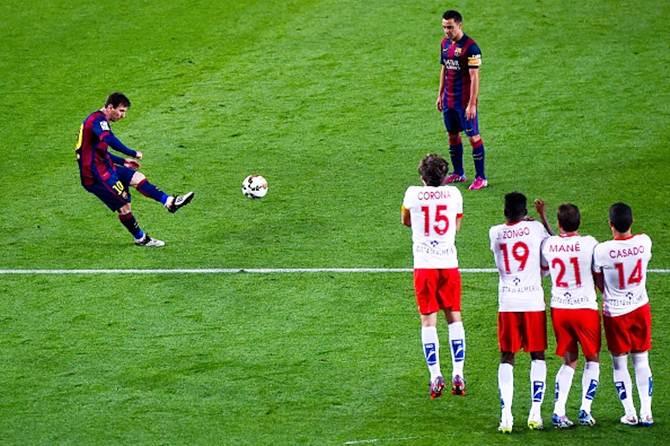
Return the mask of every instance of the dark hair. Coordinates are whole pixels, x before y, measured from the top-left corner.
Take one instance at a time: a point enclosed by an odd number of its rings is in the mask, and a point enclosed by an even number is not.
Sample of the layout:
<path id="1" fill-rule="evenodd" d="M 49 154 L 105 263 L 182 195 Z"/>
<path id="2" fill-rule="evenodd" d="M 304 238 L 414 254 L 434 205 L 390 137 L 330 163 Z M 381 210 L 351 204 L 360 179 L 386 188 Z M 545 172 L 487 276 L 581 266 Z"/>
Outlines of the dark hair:
<path id="1" fill-rule="evenodd" d="M 562 229 L 567 232 L 572 232 L 577 231 L 580 225 L 580 212 L 577 206 L 569 203 L 565 203 L 560 205 L 557 212 L 557 216 L 558 222 Z"/>
<path id="2" fill-rule="evenodd" d="M 633 218 L 632 209 L 626 203 L 619 202 L 612 205 L 609 210 L 609 220 L 612 225 L 618 232 L 623 233 L 627 232 L 631 227 L 633 222 Z"/>
<path id="3" fill-rule="evenodd" d="M 462 15 L 457 11 L 455 10 L 448 10 L 446 11 L 445 11 L 442 17 L 446 20 L 453 19 L 455 22 L 460 23 L 463 21 Z"/>
<path id="4" fill-rule="evenodd" d="M 105 107 L 112 105 L 113 108 L 117 108 L 120 106 L 130 107 L 131 103 L 127 96 L 122 93 L 118 92 L 113 92 L 115 93 L 110 94 L 107 99 L 105 103 Z"/>
<path id="5" fill-rule="evenodd" d="M 505 195 L 505 203 L 504 214 L 507 219 L 513 222 L 521 221 L 527 214 L 527 201 L 526 197 L 522 193 L 516 192 L 512 192 Z"/>
<path id="6" fill-rule="evenodd" d="M 441 156 L 433 153 L 425 156 L 421 161 L 418 168 L 418 172 L 425 183 L 429 186 L 434 186 L 436 187 L 442 185 L 443 181 L 447 174 L 449 166 L 448 162 Z"/>

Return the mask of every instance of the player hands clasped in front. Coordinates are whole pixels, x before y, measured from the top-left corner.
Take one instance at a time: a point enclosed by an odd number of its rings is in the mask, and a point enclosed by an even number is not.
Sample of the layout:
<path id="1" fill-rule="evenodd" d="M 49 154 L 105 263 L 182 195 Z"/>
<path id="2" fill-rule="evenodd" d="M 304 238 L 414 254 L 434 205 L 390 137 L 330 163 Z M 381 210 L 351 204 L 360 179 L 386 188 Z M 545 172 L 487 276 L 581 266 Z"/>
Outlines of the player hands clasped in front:
<path id="1" fill-rule="evenodd" d="M 546 366 L 544 354 L 547 346 L 545 304 L 542 283 L 540 252 L 542 243 L 549 235 L 548 229 L 538 222 L 527 219 L 526 197 L 517 191 L 505 195 L 505 223 L 494 226 L 489 231 L 490 245 L 499 274 L 499 286 L 498 339 L 501 355 L 498 373 L 499 390 L 502 413 L 498 431 L 509 434 L 513 427 L 512 407 L 514 384 L 513 372 L 515 355 L 521 348 L 530 353 L 531 359 L 530 381 L 532 402 L 527 424 L 530 429 L 542 429 L 541 405 L 544 398 L 546 383 Z"/>
<path id="2" fill-rule="evenodd" d="M 428 154 L 419 164 L 419 173 L 423 186 L 410 186 L 405 194 L 401 210 L 401 223 L 412 228 L 415 295 L 421 322 L 421 338 L 424 355 L 430 375 L 429 389 L 431 398 L 441 397 L 445 384 L 440 365 L 440 345 L 437 330 L 437 317 L 440 310 L 444 312 L 447 321 L 452 362 L 452 395 L 465 395 L 464 364 L 466 348 L 464 327 L 461 318 L 461 280 L 455 243 L 456 232 L 460 229 L 463 212 L 463 205 L 461 193 L 456 187 L 442 184 L 448 172 L 448 162 L 437 154 Z"/>
<path id="3" fill-rule="evenodd" d="M 475 168 L 475 179 L 468 189 L 477 190 L 487 187 L 488 183 L 485 171 L 485 150 L 483 141 L 479 133 L 477 112 L 480 81 L 479 69 L 482 61 L 481 52 L 476 42 L 465 34 L 462 29 L 462 16 L 458 11 L 448 10 L 442 15 L 442 26 L 445 36 L 441 43 L 441 54 L 440 59 L 441 67 L 436 107 L 443 115 L 444 122 L 448 135 L 451 161 L 454 171 L 446 177 L 445 182 L 450 183 L 466 182 L 466 178 L 463 163 L 463 146 L 460 134 L 464 132 L 468 137 L 473 150 L 472 155 Z"/>
<path id="4" fill-rule="evenodd" d="M 140 193 L 162 204 L 168 211 L 173 213 L 190 202 L 194 196 L 194 192 L 176 196 L 168 195 L 149 182 L 143 174 L 137 170 L 141 167 L 137 160 L 142 159 L 143 154 L 126 146 L 114 136 L 111 130 L 110 122 L 115 122 L 124 118 L 130 105 L 129 99 L 123 94 L 116 92 L 108 97 L 103 108 L 90 114 L 82 123 L 75 150 L 80 171 L 81 183 L 86 190 L 95 195 L 113 211 L 117 212 L 121 223 L 134 236 L 136 246 L 160 247 L 165 245 L 163 241 L 152 238 L 141 229 L 131 210 L 129 186 L 135 187 Z M 130 157 L 124 159 L 108 152 L 108 146 Z"/>
<path id="5" fill-rule="evenodd" d="M 583 236 L 578 233 L 580 222 L 580 211 L 574 204 L 561 204 L 558 209 L 557 215 L 559 235 L 547 238 L 542 245 L 542 269 L 549 272 L 551 279 L 551 316 L 556 339 L 556 354 L 563 358 L 563 364 L 556 375 L 555 390 L 555 403 L 551 423 L 558 428 L 569 428 L 575 424 L 566 416 L 566 404 L 578 360 L 578 345 L 580 345 L 586 361 L 582 377 L 582 399 L 578 417 L 579 424 L 589 426 L 595 425 L 595 420 L 591 414 L 591 407 L 599 382 L 599 355 L 601 344 L 601 329 L 593 273 L 593 253 L 598 240 L 590 236 Z"/>
<path id="6" fill-rule="evenodd" d="M 597 287 L 603 292 L 603 319 L 608 349 L 612 355 L 614 383 L 625 413 L 620 420 L 622 424 L 631 425 L 650 426 L 654 424 L 651 407 L 653 388 L 653 381 L 649 362 L 648 353 L 651 348 L 651 311 L 646 287 L 647 267 L 651 257 L 652 242 L 648 235 L 631 233 L 633 218 L 631 207 L 623 203 L 616 203 L 609 208 L 609 222 L 613 238 L 596 246 L 594 254 Z M 631 377 L 628 368 L 628 355 L 632 357 L 640 405 L 639 419 L 633 402 Z"/>

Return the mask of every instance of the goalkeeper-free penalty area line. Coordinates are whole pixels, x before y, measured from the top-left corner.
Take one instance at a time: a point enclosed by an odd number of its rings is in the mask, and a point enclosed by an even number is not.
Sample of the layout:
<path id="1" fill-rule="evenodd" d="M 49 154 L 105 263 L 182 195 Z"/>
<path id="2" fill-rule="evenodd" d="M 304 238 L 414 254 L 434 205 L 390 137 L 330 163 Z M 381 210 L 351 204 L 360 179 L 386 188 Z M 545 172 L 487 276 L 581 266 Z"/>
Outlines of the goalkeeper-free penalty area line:
<path id="1" fill-rule="evenodd" d="M 0 269 L 0 275 L 85 275 L 108 274 L 246 274 L 294 274 L 317 273 L 411 273 L 413 268 L 189 268 L 155 269 L 138 269 L 133 269 Z M 481 273 L 497 273 L 497 268 L 464 268 L 459 271 L 464 274 Z M 670 269 L 649 269 L 648 273 L 670 274 Z"/>

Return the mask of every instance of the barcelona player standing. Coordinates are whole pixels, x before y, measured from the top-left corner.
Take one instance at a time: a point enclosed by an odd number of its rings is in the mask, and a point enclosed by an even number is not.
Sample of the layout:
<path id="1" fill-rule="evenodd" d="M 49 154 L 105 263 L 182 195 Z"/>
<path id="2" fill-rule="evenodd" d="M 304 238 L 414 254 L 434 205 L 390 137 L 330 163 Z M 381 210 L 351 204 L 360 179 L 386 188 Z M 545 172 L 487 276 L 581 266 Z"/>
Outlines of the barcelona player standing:
<path id="1" fill-rule="evenodd" d="M 163 241 L 152 238 L 141 229 L 132 213 L 129 186 L 135 187 L 140 193 L 161 203 L 170 212 L 174 213 L 193 199 L 194 193 L 190 192 L 177 196 L 168 195 L 149 182 L 143 174 L 137 170 L 141 167 L 137 160 L 142 159 L 143 154 L 126 146 L 114 136 L 111 130 L 110 123 L 124 118 L 131 102 L 124 94 L 116 92 L 108 97 L 103 108 L 90 114 L 82 123 L 76 145 L 76 154 L 80 172 L 81 183 L 86 190 L 95 195 L 113 211 L 118 213 L 119 220 L 134 237 L 136 245 L 147 247 L 160 247 L 165 245 Z M 108 146 L 130 157 L 125 159 L 109 153 Z"/>
<path id="2" fill-rule="evenodd" d="M 436 102 L 437 109 L 442 112 L 449 140 L 450 155 L 454 170 L 446 179 L 446 183 L 466 182 L 466 178 L 463 165 L 463 148 L 460 133 L 465 132 L 468 137 L 473 150 L 472 154 L 475 168 L 475 178 L 468 190 L 480 190 L 488 185 L 484 167 L 485 151 L 483 142 L 479 132 L 477 107 L 480 81 L 479 70 L 481 63 L 481 52 L 476 42 L 465 34 L 462 29 L 462 15 L 454 10 L 448 10 L 443 14 L 442 25 L 445 35 L 441 43 L 441 68 L 438 94 Z"/>

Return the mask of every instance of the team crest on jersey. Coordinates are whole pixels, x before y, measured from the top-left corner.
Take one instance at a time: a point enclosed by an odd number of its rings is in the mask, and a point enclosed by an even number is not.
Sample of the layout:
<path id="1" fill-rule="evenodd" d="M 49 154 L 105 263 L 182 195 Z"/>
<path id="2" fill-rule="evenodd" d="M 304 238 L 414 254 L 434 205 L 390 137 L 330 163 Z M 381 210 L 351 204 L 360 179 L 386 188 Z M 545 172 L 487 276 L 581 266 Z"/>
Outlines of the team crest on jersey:
<path id="1" fill-rule="evenodd" d="M 461 47 L 457 47 L 455 50 L 454 54 L 456 57 L 460 57 L 462 52 L 462 48 Z"/>

